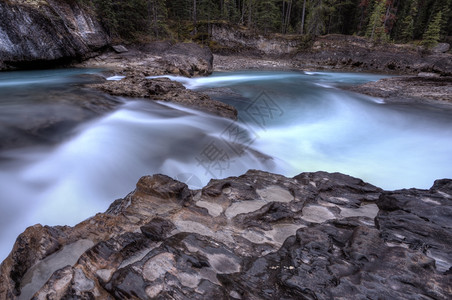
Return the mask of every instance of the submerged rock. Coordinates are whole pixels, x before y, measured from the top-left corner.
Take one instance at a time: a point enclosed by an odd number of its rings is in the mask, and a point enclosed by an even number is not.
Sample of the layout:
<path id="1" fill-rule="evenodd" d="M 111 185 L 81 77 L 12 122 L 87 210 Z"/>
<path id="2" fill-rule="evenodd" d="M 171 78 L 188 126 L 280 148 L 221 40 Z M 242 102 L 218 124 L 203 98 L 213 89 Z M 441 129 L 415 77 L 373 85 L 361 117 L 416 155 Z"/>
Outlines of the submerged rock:
<path id="1" fill-rule="evenodd" d="M 369 298 L 400 299 L 450 299 L 452 292 L 452 254 L 449 247 L 452 242 L 452 180 L 438 180 L 430 190 L 413 189 L 388 192 L 355 178 L 337 173 L 303 173 L 292 178 L 259 171 L 249 171 L 245 175 L 212 181 L 201 190 L 189 190 L 185 184 L 162 175 L 146 176 L 140 179 L 136 189 L 125 198 L 115 201 L 105 213 L 99 214 L 73 227 L 30 227 L 19 237 L 10 255 L 1 265 L 0 294 L 1 299 L 20 299 L 34 295 L 34 299 L 66 299 L 70 298 L 93 299 L 168 299 L 295 299 Z M 73 253 L 65 266 L 59 266 L 61 253 Z"/>

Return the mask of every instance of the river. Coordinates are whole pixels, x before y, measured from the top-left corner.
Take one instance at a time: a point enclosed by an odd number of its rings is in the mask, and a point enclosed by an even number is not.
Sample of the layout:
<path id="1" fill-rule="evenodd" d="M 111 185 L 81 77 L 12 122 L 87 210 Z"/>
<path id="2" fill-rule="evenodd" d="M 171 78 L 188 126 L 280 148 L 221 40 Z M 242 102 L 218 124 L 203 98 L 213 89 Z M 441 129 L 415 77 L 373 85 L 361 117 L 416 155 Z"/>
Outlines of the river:
<path id="1" fill-rule="evenodd" d="M 211 179 L 243 174 L 249 169 L 260 169 L 292 176 L 304 171 L 319 171 L 340 172 L 355 176 L 385 189 L 415 188 L 429 188 L 436 178 L 452 178 L 452 111 L 427 105 L 387 104 L 382 100 L 345 91 L 340 87 L 381 79 L 383 75 L 324 72 L 248 72 L 216 73 L 209 77 L 190 79 L 172 76 L 189 88 L 202 90 L 209 89 L 214 97 L 237 107 L 239 111 L 239 121 L 231 121 L 175 105 L 135 99 L 114 98 L 80 87 L 80 83 L 90 82 L 97 70 L 59 70 L 0 73 L 0 137 L 4 145 L 15 145 L 0 150 L 0 260 L 8 254 L 16 237 L 28 226 L 38 223 L 50 225 L 73 225 L 99 212 L 106 210 L 111 202 L 133 190 L 135 184 L 142 175 L 162 173 L 186 182 L 192 188 L 200 188 Z M 111 103 L 118 103 L 115 110 L 99 115 L 80 109 L 81 103 Z M 52 123 L 37 133 L 32 130 L 34 125 Z"/>

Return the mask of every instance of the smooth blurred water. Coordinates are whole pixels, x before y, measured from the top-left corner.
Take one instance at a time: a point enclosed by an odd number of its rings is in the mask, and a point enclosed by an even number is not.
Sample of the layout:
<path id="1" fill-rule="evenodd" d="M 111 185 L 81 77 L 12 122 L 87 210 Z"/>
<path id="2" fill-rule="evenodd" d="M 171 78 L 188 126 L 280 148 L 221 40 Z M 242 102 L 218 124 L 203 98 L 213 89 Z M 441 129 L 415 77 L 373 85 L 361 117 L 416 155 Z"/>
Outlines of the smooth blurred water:
<path id="1" fill-rule="evenodd" d="M 239 108 L 239 121 L 235 122 L 178 106 L 149 101 L 117 98 L 118 102 L 125 103 L 112 112 L 80 122 L 76 126 L 62 129 L 56 142 L 48 144 L 37 141 L 35 146 L 2 150 L 0 156 L 0 258 L 4 258 L 10 250 L 16 237 L 28 226 L 38 223 L 52 225 L 75 224 L 107 208 L 112 201 L 125 195 L 132 190 L 140 177 L 147 174 L 162 173 L 187 182 L 191 188 L 201 188 L 212 177 L 220 178 L 244 173 L 250 168 L 266 170 L 292 176 L 304 171 L 337 171 L 356 176 L 385 189 L 393 189 L 414 187 L 428 188 L 436 178 L 452 177 L 452 112 L 430 106 L 422 106 L 385 104 L 382 100 L 343 91 L 337 87 L 380 79 L 382 75 L 343 73 L 313 72 L 237 72 L 233 73 L 217 73 L 209 77 L 192 79 L 172 77 L 192 89 L 218 89 L 214 96 Z M 28 124 L 33 112 L 52 118 L 70 119 L 77 110 L 77 101 L 99 96 L 72 84 L 91 80 L 80 75 L 96 70 L 62 70 L 34 72 L 0 73 L 0 123 L 4 131 L 18 124 Z M 74 100 L 74 92 L 81 98 Z"/>

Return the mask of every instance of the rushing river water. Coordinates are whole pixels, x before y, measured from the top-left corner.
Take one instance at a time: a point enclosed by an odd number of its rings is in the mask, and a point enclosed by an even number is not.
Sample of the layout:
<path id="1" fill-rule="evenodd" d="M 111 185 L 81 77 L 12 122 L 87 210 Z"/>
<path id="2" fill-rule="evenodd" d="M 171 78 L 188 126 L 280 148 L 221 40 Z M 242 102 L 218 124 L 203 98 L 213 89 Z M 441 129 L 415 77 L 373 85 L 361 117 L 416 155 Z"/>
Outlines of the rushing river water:
<path id="1" fill-rule="evenodd" d="M 80 110 L 80 103 L 96 99 L 100 103 L 112 101 L 111 97 L 82 88 L 74 84 L 91 81 L 82 74 L 97 72 L 93 70 L 54 70 L 28 72 L 0 73 L 0 137 L 16 146 L 0 151 L 0 260 L 11 250 L 15 237 L 28 226 L 38 223 L 51 225 L 64 224 L 72 225 L 107 208 L 112 201 L 125 195 L 133 189 L 140 176 L 155 173 L 163 173 L 186 182 L 193 188 L 200 188 L 212 177 L 220 178 L 243 173 L 252 168 L 266 170 L 292 176 L 304 171 L 337 171 L 356 176 L 385 189 L 428 188 L 436 178 L 452 177 L 452 112 L 431 106 L 417 105 L 386 104 L 381 100 L 344 91 L 338 87 L 380 79 L 381 75 L 317 72 L 250 72 L 218 73 L 206 78 L 175 78 L 191 89 L 211 89 L 212 96 L 238 107 L 240 120 L 235 122 L 174 105 L 164 105 L 156 102 L 116 98 L 121 104 L 114 110 L 99 117 Z M 23 132 L 33 132 L 33 127 L 48 122 L 56 125 L 31 136 Z"/>

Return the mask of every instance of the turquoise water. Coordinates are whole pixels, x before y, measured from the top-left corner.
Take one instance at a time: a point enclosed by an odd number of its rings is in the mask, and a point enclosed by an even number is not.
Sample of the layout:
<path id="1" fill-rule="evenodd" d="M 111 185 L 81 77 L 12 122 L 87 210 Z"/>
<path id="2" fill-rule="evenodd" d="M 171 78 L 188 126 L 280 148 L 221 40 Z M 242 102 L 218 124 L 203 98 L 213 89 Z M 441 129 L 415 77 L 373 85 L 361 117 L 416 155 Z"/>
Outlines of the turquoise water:
<path id="1" fill-rule="evenodd" d="M 0 151 L 0 257 L 5 257 L 10 250 L 14 240 L 26 227 L 38 223 L 52 225 L 75 224 L 107 208 L 112 201 L 129 193 L 142 175 L 161 173 L 186 181 L 192 188 L 200 188 L 213 177 L 220 178 L 241 174 L 252 168 L 275 172 L 290 176 L 306 171 L 336 171 L 355 176 L 386 189 L 411 188 L 429 188 L 437 178 L 452 177 L 452 112 L 431 106 L 386 104 L 383 100 L 342 91 L 341 86 L 377 80 L 385 76 L 369 74 L 318 72 L 248 72 L 218 73 L 206 78 L 173 78 L 194 89 L 217 89 L 214 97 L 236 106 L 239 111 L 239 121 L 234 122 L 175 105 L 132 99 L 114 98 L 119 103 L 116 109 L 105 114 L 73 119 L 80 111 L 79 102 L 100 97 L 98 93 L 82 88 L 77 84 L 94 80 L 86 75 L 99 72 L 95 70 L 58 70 L 46 71 L 0 73 L 0 138 L 15 136 L 16 132 L 11 129 L 24 124 L 33 127 L 35 114 L 51 120 L 59 117 L 65 125 L 68 119 L 71 126 L 60 126 L 36 140 L 20 135 L 16 137 L 27 141 Z"/>

